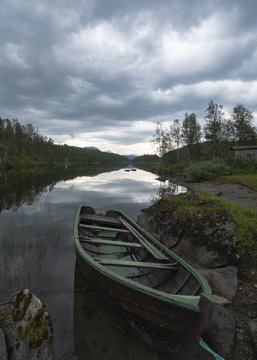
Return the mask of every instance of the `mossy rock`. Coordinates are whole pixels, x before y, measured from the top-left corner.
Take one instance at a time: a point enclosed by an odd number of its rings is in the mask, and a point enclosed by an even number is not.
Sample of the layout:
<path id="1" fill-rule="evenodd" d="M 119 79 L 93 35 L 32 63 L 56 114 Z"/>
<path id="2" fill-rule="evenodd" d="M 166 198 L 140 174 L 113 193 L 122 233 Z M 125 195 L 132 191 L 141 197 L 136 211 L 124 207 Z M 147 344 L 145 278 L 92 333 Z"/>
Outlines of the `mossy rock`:
<path id="1" fill-rule="evenodd" d="M 215 260 L 217 265 L 232 264 L 236 262 L 236 246 L 235 237 L 237 229 L 232 215 L 228 209 L 203 196 L 199 195 L 192 191 L 187 192 L 189 193 L 177 195 L 170 195 L 160 199 L 151 206 L 143 211 L 139 218 L 139 224 L 144 228 L 155 236 L 157 236 L 159 240 L 172 249 L 180 244 L 179 251 L 180 255 L 185 255 L 185 258 L 192 258 L 193 254 L 185 253 L 183 254 L 183 250 L 187 251 L 195 252 L 198 247 L 205 248 L 206 252 L 205 257 L 214 252 L 216 259 L 220 256 L 222 260 Z"/>
<path id="2" fill-rule="evenodd" d="M 13 295 L 7 303 L 1 305 L 0 310 L 0 325 L 3 330 L 8 346 L 7 352 L 11 354 L 10 359 L 14 358 L 45 359 L 52 359 L 51 345 L 53 341 L 53 331 L 51 318 L 50 318 L 47 305 L 34 295 L 29 290 L 25 289 Z"/>

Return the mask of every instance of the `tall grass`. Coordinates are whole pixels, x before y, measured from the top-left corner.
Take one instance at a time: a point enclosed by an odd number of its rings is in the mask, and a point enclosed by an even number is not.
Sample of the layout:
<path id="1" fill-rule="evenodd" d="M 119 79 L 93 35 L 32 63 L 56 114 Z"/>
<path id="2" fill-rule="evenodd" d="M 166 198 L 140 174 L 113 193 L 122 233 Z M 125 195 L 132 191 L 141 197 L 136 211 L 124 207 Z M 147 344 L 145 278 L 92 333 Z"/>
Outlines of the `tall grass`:
<path id="1" fill-rule="evenodd" d="M 40 273 L 41 266 L 46 260 L 48 246 L 51 250 L 53 246 L 58 246 L 60 239 L 66 240 L 61 231 L 60 218 L 56 218 L 55 214 L 53 214 L 51 204 L 47 202 L 39 205 L 35 204 L 29 207 L 15 211 L 11 211 L 5 215 L 5 223 L 1 226 L 0 247 L 0 261 L 5 264 L 2 270 L 3 281 L 7 281 L 9 288 L 16 289 L 17 285 L 24 286 L 20 282 L 22 278 L 25 283 L 29 280 L 32 273 L 35 269 Z"/>

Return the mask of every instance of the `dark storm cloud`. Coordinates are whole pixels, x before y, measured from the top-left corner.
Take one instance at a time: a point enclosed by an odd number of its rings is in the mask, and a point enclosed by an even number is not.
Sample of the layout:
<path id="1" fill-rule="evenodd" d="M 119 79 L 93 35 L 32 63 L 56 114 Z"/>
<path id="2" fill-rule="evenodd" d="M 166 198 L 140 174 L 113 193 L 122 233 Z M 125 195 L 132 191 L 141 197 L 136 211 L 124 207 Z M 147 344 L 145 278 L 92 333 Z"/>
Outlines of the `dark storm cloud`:
<path id="1" fill-rule="evenodd" d="M 30 122 L 46 135 L 58 142 L 65 142 L 76 145 L 95 145 L 89 140 L 101 142 L 117 151 L 126 152 L 124 145 L 144 143 L 149 142 L 156 121 L 168 121 L 193 110 L 201 119 L 210 99 L 222 104 L 229 113 L 238 102 L 244 103 L 251 111 L 257 111 L 256 99 L 257 83 L 256 75 L 257 59 L 257 24 L 255 18 L 257 7 L 256 1 L 186 0 L 169 1 L 133 0 L 129 1 L 113 0 L 89 0 L 85 1 L 57 0 L 36 2 L 31 0 L 11 0 L 0 4 L 0 113 L 2 117 L 17 118 L 24 123 Z"/>

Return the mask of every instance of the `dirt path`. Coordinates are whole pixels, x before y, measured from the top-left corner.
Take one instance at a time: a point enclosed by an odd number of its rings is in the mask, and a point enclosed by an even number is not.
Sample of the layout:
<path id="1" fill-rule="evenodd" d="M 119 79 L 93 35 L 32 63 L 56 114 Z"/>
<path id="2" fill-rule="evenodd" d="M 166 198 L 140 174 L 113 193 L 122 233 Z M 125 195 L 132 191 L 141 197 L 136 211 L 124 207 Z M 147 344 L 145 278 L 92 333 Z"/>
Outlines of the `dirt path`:
<path id="1" fill-rule="evenodd" d="M 236 203 L 245 208 L 253 209 L 257 210 L 257 192 L 239 184 L 235 184 L 213 183 L 204 182 L 202 183 L 190 183 L 186 184 L 187 187 L 192 189 L 201 190 L 205 191 L 211 194 L 221 196 L 225 199 L 230 201 Z"/>

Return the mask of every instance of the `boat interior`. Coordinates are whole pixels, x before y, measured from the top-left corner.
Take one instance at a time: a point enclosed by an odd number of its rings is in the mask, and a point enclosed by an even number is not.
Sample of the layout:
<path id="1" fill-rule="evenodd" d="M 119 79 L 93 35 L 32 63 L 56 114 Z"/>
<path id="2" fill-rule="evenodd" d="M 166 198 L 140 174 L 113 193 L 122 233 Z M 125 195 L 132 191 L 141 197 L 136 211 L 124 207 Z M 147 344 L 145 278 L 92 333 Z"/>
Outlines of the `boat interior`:
<path id="1" fill-rule="evenodd" d="M 160 246 L 152 241 L 146 234 L 137 229 L 118 213 L 114 211 L 109 211 L 105 215 L 95 214 L 95 210 L 86 206 L 81 208 L 78 230 L 79 240 L 85 252 L 97 262 L 117 274 L 131 280 L 154 289 L 170 294 L 197 296 L 201 294 L 202 290 L 201 286 L 198 281 L 192 273 L 184 267 L 184 265 L 175 259 Z"/>

